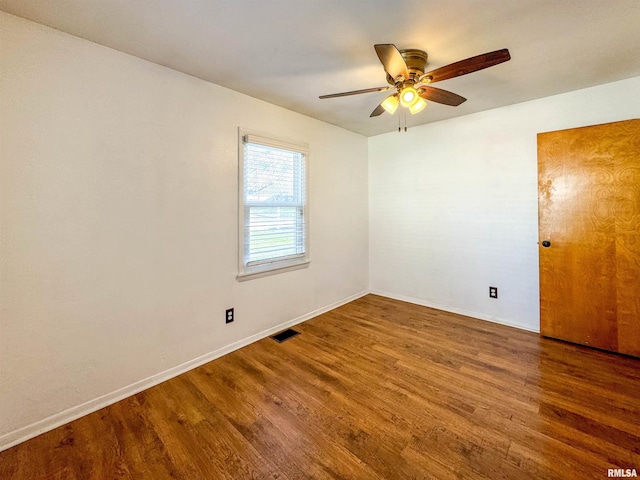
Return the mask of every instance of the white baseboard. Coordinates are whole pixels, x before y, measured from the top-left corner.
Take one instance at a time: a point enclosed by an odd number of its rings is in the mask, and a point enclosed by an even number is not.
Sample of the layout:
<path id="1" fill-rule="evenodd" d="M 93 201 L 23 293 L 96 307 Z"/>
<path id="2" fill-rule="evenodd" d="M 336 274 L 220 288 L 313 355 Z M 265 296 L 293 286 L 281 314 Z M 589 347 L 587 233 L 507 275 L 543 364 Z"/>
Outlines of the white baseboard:
<path id="1" fill-rule="evenodd" d="M 20 443 L 65 424 L 152 387 L 213 360 L 271 335 L 279 331 L 308 320 L 359 298 L 369 293 L 368 291 L 362 291 L 358 293 L 291 320 L 285 322 L 241 340 L 154 375 L 79 405 L 70 408 L 21 428 L 0 436 L 0 452 Z"/>
<path id="2" fill-rule="evenodd" d="M 406 302 L 432 308 L 439 310 L 471 317 L 478 319 L 512 327 L 531 332 L 539 333 L 539 328 L 537 329 L 515 323 L 511 321 L 468 310 L 441 304 L 426 301 L 402 295 L 371 289 L 369 293 Z"/>

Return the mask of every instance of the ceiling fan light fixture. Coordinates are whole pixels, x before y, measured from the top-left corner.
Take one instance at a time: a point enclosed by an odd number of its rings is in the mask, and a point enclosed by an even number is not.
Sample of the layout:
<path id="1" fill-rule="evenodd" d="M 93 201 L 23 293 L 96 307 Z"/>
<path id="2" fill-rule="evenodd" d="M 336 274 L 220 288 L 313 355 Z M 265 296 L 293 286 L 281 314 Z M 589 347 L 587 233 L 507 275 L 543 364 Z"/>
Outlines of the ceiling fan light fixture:
<path id="1" fill-rule="evenodd" d="M 381 103 L 382 107 L 389 113 L 393 115 L 395 112 L 399 104 L 398 95 L 392 95 L 388 97 Z"/>
<path id="2" fill-rule="evenodd" d="M 425 100 L 419 97 L 418 96 L 418 100 L 411 106 L 409 108 L 411 114 L 415 114 L 419 112 L 425 108 L 427 104 Z"/>
<path id="3" fill-rule="evenodd" d="M 410 114 L 415 114 L 423 110 L 427 104 L 425 100 L 456 107 L 465 102 L 466 98 L 449 91 L 433 87 L 429 84 L 457 77 L 498 65 L 511 59 L 510 53 L 506 48 L 478 55 L 446 65 L 425 73 L 428 55 L 425 51 L 416 49 L 408 49 L 398 50 L 394 44 L 375 44 L 374 48 L 386 74 L 387 83 L 391 86 L 369 88 L 326 95 L 321 95 L 319 99 L 342 97 L 372 92 L 393 91 L 389 96 L 372 111 L 369 117 L 377 117 L 386 111 L 393 115 L 400 105 L 410 110 Z"/>
<path id="4" fill-rule="evenodd" d="M 406 107 L 410 107 L 417 103 L 420 98 L 416 89 L 412 86 L 407 86 L 401 91 L 400 96 L 400 101 L 402 105 Z"/>

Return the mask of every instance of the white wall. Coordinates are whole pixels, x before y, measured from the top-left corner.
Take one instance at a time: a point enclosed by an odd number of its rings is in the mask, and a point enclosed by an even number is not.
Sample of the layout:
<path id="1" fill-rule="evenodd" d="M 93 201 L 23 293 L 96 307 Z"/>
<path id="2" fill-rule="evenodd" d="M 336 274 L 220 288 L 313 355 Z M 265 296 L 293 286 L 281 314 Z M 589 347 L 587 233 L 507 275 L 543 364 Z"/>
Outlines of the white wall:
<path id="1" fill-rule="evenodd" d="M 392 133 L 369 138 L 370 288 L 377 293 L 476 317 L 539 331 L 539 292 L 537 230 L 537 133 L 640 117 L 640 77 L 409 129 L 407 133 Z M 499 300 L 488 298 L 488 286 L 499 287 Z"/>
<path id="2" fill-rule="evenodd" d="M 0 12 L 0 448 L 112 401 L 251 340 L 290 321 L 298 321 L 365 292 L 368 284 L 367 141 L 364 137 L 165 68 Z M 311 144 L 309 177 L 311 265 L 308 269 L 237 283 L 237 127 Z M 236 322 L 225 326 L 224 309 L 235 306 Z"/>

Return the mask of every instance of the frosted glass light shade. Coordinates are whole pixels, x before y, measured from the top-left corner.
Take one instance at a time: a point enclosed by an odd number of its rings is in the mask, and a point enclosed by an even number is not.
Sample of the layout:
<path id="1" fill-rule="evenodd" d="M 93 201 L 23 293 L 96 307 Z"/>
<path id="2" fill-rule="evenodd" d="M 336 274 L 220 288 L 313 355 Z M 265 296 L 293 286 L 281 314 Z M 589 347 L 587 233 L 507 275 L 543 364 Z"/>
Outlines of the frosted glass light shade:
<path id="1" fill-rule="evenodd" d="M 411 114 L 415 114 L 419 112 L 425 108 L 426 106 L 426 101 L 420 97 L 418 97 L 418 99 L 414 104 L 409 107 Z"/>
<path id="2" fill-rule="evenodd" d="M 381 105 L 388 113 L 393 114 L 396 110 L 399 104 L 399 101 L 397 95 L 392 95 L 388 97 L 381 103 Z"/>
<path id="3" fill-rule="evenodd" d="M 420 98 L 416 89 L 411 86 L 408 86 L 403 89 L 400 95 L 400 101 L 402 105 L 406 107 L 410 107 L 416 103 Z"/>

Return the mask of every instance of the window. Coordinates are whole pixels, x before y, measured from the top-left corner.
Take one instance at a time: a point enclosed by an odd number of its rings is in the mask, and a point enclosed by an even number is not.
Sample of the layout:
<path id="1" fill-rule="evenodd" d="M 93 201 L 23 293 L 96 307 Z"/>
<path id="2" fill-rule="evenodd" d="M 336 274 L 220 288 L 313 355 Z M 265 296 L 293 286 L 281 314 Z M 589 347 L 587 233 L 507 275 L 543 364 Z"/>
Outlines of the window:
<path id="1" fill-rule="evenodd" d="M 308 265 L 308 250 L 306 184 L 307 180 L 306 173 L 308 149 L 305 147 L 247 133 L 240 131 L 240 177 L 239 181 L 240 241 L 239 249 L 240 257 L 240 266 L 238 278 L 242 280 L 286 269 L 300 268 Z"/>

